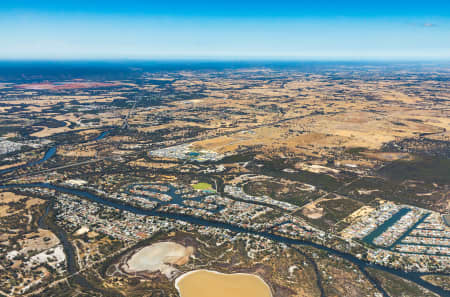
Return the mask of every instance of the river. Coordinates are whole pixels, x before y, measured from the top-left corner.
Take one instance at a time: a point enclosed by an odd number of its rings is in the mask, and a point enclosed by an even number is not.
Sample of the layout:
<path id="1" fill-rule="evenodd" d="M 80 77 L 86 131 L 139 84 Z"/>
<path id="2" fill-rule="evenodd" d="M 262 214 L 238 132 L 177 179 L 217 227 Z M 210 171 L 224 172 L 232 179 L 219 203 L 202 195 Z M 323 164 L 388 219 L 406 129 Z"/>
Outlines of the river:
<path id="1" fill-rule="evenodd" d="M 10 167 L 2 170 L 0 170 L 0 175 L 18 170 L 24 168 L 33 166 L 38 165 L 44 162 L 54 156 L 57 150 L 57 146 L 52 146 L 54 147 L 49 148 L 41 159 L 35 160 L 22 165 Z"/>
<path id="2" fill-rule="evenodd" d="M 98 141 L 103 139 L 110 134 L 112 130 L 108 130 L 103 132 L 95 138 L 94 137 L 93 141 Z"/>
<path id="3" fill-rule="evenodd" d="M 54 200 L 48 201 L 43 215 L 39 219 L 38 224 L 39 228 L 49 230 L 55 234 L 61 242 L 66 258 L 67 271 L 70 276 L 71 282 L 78 284 L 80 287 L 89 289 L 96 292 L 110 294 L 106 296 L 120 296 L 111 292 L 102 290 L 93 286 L 83 275 L 77 273 L 79 268 L 76 262 L 77 261 L 76 257 L 75 248 L 72 243 L 69 239 L 66 231 L 53 222 L 53 220 L 48 216 L 52 217 L 53 208 Z"/>
<path id="4" fill-rule="evenodd" d="M 28 162 L 28 163 L 17 166 L 10 167 L 2 170 L 0 170 L 0 175 L 1 175 L 18 170 L 23 168 L 35 166 L 40 164 L 46 161 L 51 158 L 56 154 L 58 145 L 56 145 L 51 147 L 45 152 L 44 156 L 40 159 Z M 98 136 L 93 139 L 88 141 L 98 141 L 103 139 L 108 136 L 111 132 L 113 130 L 102 131 Z"/>
<path id="5" fill-rule="evenodd" d="M 273 234 L 266 232 L 260 232 L 222 222 L 210 221 L 201 218 L 185 215 L 173 213 L 167 213 L 154 210 L 147 210 L 139 209 L 129 205 L 125 205 L 109 200 L 107 200 L 88 192 L 50 184 L 46 183 L 34 183 L 32 184 L 21 184 L 1 185 L 0 189 L 15 188 L 32 188 L 32 187 L 53 189 L 59 192 L 71 194 L 88 199 L 97 203 L 109 206 L 118 209 L 131 212 L 140 215 L 154 216 L 178 220 L 198 225 L 218 228 L 232 231 L 233 232 L 257 235 L 271 240 L 289 245 L 301 245 L 313 247 L 322 250 L 351 262 L 359 267 L 363 272 L 368 267 L 375 268 L 401 277 L 417 284 L 441 296 L 450 297 L 450 291 L 431 284 L 420 278 L 430 273 L 411 272 L 407 272 L 371 263 L 361 260 L 350 254 L 346 253 L 318 244 L 302 240 L 288 238 L 283 236 Z"/>

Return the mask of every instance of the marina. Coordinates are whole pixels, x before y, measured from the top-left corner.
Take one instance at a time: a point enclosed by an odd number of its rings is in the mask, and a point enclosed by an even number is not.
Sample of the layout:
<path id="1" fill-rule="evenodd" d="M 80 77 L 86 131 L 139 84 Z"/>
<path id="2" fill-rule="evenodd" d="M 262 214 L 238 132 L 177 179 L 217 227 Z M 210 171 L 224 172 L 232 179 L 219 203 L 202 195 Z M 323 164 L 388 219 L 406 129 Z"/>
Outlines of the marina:
<path id="1" fill-rule="evenodd" d="M 435 286 L 423 280 L 420 276 L 427 275 L 431 273 L 411 272 L 407 272 L 364 261 L 350 254 L 344 253 L 329 247 L 303 240 L 297 240 L 278 235 L 276 235 L 266 232 L 258 232 L 241 227 L 221 222 L 211 221 L 205 220 L 201 218 L 179 214 L 162 212 L 153 210 L 143 210 L 127 205 L 120 204 L 109 200 L 106 200 L 91 193 L 79 190 L 57 186 L 46 183 L 36 183 L 34 184 L 13 184 L 0 186 L 0 189 L 21 188 L 46 188 L 55 190 L 59 192 L 71 194 L 88 199 L 94 202 L 139 215 L 160 217 L 182 221 L 202 226 L 209 226 L 223 229 L 238 233 L 251 234 L 261 236 L 271 240 L 289 245 L 302 245 L 314 247 L 334 255 L 345 259 L 353 263 L 363 270 L 367 267 L 371 267 L 388 272 L 413 282 L 441 296 L 449 296 L 450 292 L 440 287 Z"/>

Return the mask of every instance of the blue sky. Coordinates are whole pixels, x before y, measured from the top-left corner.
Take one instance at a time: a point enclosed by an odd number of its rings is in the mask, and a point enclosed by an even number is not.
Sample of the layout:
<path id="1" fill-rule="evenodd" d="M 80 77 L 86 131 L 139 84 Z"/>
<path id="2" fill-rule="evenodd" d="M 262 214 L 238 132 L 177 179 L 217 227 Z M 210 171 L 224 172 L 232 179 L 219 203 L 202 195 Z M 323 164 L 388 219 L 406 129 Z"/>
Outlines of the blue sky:
<path id="1" fill-rule="evenodd" d="M 385 59 L 408 60 L 450 59 L 450 1 L 394 1 L 327 1 L 323 0 L 273 1 L 184 1 L 90 0 L 66 1 L 33 0 L 6 0 L 0 2 L 0 59 L 182 59 L 186 58 L 223 59 L 273 59 L 352 60 Z"/>

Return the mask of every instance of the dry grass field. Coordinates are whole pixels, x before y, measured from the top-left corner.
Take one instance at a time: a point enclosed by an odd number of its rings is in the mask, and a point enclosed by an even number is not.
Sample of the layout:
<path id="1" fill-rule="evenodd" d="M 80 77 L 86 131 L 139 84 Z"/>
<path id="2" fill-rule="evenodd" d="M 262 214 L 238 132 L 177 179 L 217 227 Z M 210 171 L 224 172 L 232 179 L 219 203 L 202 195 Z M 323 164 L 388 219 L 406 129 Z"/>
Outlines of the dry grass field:
<path id="1" fill-rule="evenodd" d="M 448 145 L 450 137 L 450 122 L 448 69 L 404 68 L 378 66 L 327 66 L 313 70 L 277 67 L 228 69 L 143 71 L 137 76 L 93 82 L 70 80 L 65 82 L 28 80 L 13 84 L 0 83 L 0 137 L 7 138 L 0 170 L 19 165 L 28 165 L 0 176 L 2 183 L 46 183 L 81 190 L 134 207 L 149 207 L 138 197 L 127 192 L 129 186 L 154 182 L 171 185 L 182 198 L 158 203 L 157 211 L 222 221 L 222 214 L 230 214 L 229 223 L 245 228 L 313 241 L 364 258 L 366 252 L 355 242 L 341 242 L 343 236 L 350 240 L 352 236 L 341 232 L 347 226 L 367 216 L 382 202 L 409 205 L 443 213 L 448 211 Z M 230 273 L 249 273 L 259 275 L 270 284 L 275 296 L 372 296 L 376 289 L 361 267 L 354 266 L 332 253 L 301 247 L 274 247 L 260 238 L 255 240 L 249 236 L 193 224 L 173 225 L 171 220 L 154 220 L 149 224 L 145 216 L 134 215 L 129 211 L 108 210 L 64 192 L 52 191 L 40 186 L 20 190 L 25 196 L 6 191 L 0 192 L 0 218 L 6 227 L 0 237 L 2 248 L 30 253 L 47 250 L 64 243 L 61 233 L 41 229 L 38 224 L 43 215 L 45 199 L 56 202 L 49 214 L 48 223 L 65 231 L 73 249 L 72 257 L 81 272 L 75 278 L 50 286 L 43 296 L 81 295 L 84 288 L 92 295 L 123 296 L 176 296 L 173 280 L 183 273 L 197 269 L 208 269 Z M 180 246 L 158 245 L 169 232 L 179 235 L 180 230 L 189 232 L 189 239 Z M 0 263 L 19 272 L 23 260 Z M 49 276 L 48 268 L 42 266 L 33 273 Z M 56 154 L 40 162 L 50 148 L 56 148 Z M 215 195 L 197 196 L 207 189 L 214 189 Z M 447 279 L 432 278 L 431 282 L 442 285 Z M 116 267 L 112 276 L 99 271 Z M 13 141 L 21 150 L 11 152 Z M 78 277 L 86 279 L 86 283 L 77 283 Z M 86 183 L 66 183 L 79 179 Z M 239 240 L 229 239 L 243 235 Z"/>

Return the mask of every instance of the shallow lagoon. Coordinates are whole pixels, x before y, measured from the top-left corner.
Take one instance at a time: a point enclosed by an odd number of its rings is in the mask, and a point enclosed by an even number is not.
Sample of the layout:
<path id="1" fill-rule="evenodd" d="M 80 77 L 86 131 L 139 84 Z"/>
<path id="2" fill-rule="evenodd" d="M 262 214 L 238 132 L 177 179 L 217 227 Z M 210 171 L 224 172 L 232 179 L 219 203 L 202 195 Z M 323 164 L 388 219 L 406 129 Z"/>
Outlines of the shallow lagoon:
<path id="1" fill-rule="evenodd" d="M 197 270 L 184 274 L 176 279 L 175 285 L 180 294 L 181 297 L 272 297 L 270 287 L 265 283 L 263 279 L 256 275 L 243 273 L 229 274 L 225 274 L 213 271 L 203 270 Z"/>

